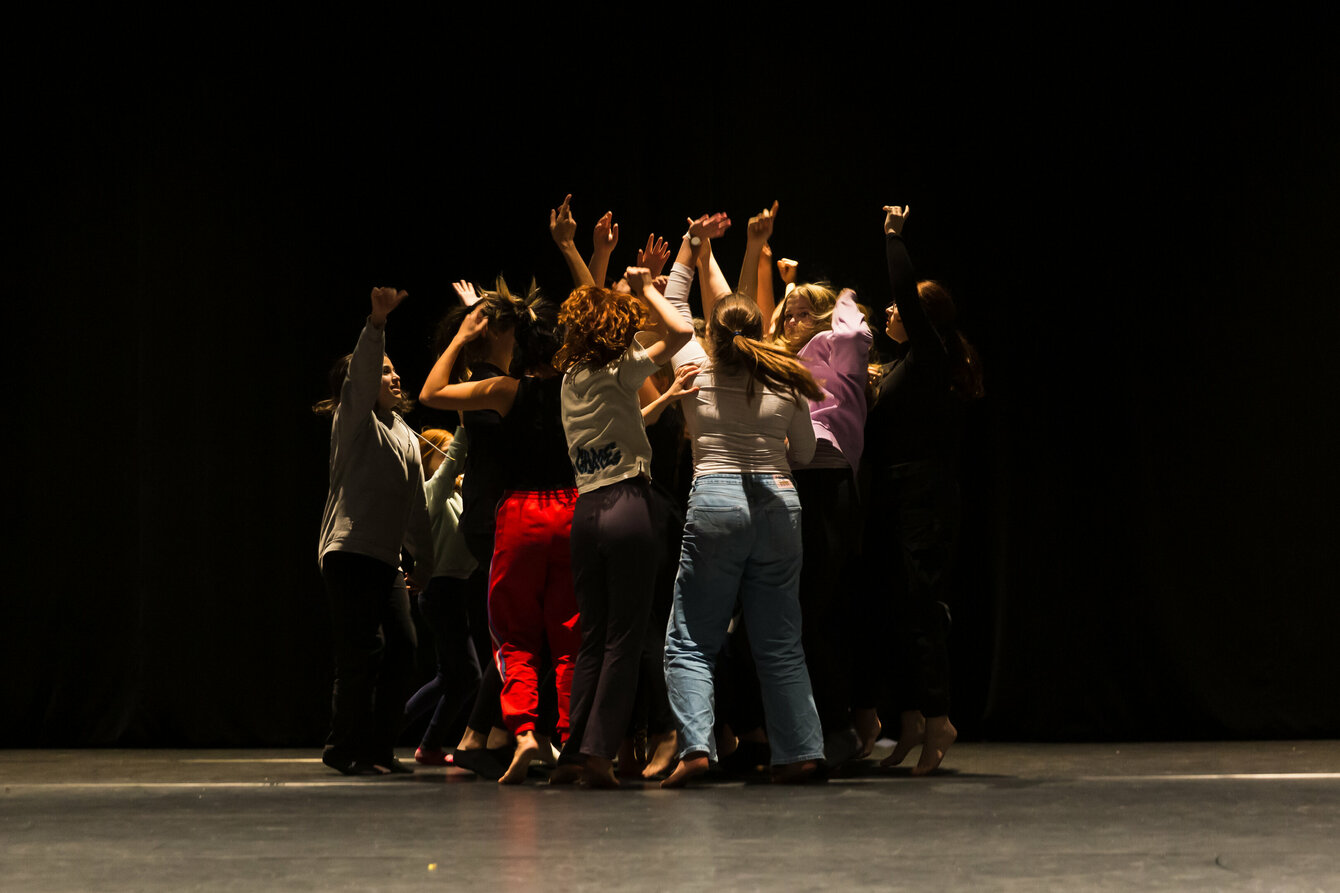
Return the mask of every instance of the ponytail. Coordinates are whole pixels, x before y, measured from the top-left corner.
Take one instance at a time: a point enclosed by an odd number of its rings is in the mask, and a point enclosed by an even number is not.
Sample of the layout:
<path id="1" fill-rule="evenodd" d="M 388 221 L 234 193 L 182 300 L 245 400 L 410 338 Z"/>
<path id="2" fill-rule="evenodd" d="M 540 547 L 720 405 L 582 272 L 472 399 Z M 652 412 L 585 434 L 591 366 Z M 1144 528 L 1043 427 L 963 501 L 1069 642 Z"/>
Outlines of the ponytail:
<path id="1" fill-rule="evenodd" d="M 718 301 L 708 328 L 712 358 L 715 365 L 746 370 L 750 376 L 746 392 L 748 400 L 753 400 L 758 383 L 789 393 L 793 401 L 799 403 L 802 396 L 814 400 L 822 400 L 824 393 L 805 366 L 786 350 L 762 341 L 762 317 L 756 305 L 750 300 L 738 295 L 731 295 Z"/>

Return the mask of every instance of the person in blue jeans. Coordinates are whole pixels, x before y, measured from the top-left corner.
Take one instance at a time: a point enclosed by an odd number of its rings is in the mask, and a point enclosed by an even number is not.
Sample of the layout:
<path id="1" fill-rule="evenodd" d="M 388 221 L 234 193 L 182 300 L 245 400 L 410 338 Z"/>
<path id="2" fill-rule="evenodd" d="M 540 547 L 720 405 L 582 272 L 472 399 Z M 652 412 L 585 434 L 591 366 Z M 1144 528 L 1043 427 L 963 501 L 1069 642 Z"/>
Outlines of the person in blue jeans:
<path id="1" fill-rule="evenodd" d="M 670 701 L 679 729 L 680 763 L 661 786 L 675 789 L 706 770 L 715 759 L 713 674 L 737 599 L 741 605 L 761 685 L 775 782 L 801 782 L 817 770 L 823 754 L 823 739 L 802 646 L 798 591 L 801 560 L 800 506 L 788 459 L 804 464 L 813 455 L 816 444 L 807 401 L 822 399 L 823 392 L 803 365 L 787 352 L 763 343 L 763 319 L 753 300 L 732 294 L 714 302 L 708 321 L 708 352 L 692 342 L 673 357 L 676 370 L 697 365 L 696 392 L 682 401 L 693 449 L 694 471 L 672 612 L 667 631 L 665 665 Z M 687 286 L 699 247 L 687 233 L 667 288 L 667 298 L 687 315 Z"/>

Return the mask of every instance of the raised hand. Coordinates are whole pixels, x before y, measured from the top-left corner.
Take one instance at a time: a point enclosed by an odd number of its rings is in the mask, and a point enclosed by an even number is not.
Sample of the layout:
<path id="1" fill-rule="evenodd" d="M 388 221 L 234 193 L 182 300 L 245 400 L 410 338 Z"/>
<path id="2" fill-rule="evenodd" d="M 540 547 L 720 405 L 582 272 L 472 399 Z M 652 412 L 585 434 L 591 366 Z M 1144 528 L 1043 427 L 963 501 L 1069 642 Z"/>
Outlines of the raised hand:
<path id="1" fill-rule="evenodd" d="M 626 269 L 625 278 L 628 283 L 631 293 L 635 296 L 641 296 L 646 288 L 652 285 L 654 279 L 648 268 L 631 266 Z"/>
<path id="2" fill-rule="evenodd" d="M 910 213 L 910 206 L 894 206 L 883 206 L 886 213 L 884 225 L 884 233 L 889 234 L 900 235 L 906 220 Z"/>
<path id="3" fill-rule="evenodd" d="M 380 327 L 384 324 L 389 313 L 397 307 L 407 296 L 407 292 L 403 290 L 398 291 L 394 288 L 382 287 L 374 287 L 371 292 L 371 316 L 374 324 Z"/>
<path id="4" fill-rule="evenodd" d="M 619 235 L 618 223 L 613 223 L 612 211 L 607 211 L 597 222 L 594 229 L 593 238 L 595 250 L 601 252 L 608 253 L 612 252 L 618 241 Z"/>
<path id="5" fill-rule="evenodd" d="M 753 241 L 767 241 L 771 236 L 775 219 L 779 209 L 779 202 L 775 200 L 770 209 L 764 209 L 757 215 L 750 218 L 748 226 L 748 240 Z"/>
<path id="6" fill-rule="evenodd" d="M 454 340 L 463 344 L 481 338 L 487 331 L 488 319 L 484 314 L 484 307 L 478 307 L 465 317 L 456 335 Z"/>
<path id="7" fill-rule="evenodd" d="M 723 212 L 708 215 L 704 215 L 696 219 L 688 218 L 689 230 L 690 235 L 705 239 L 712 239 L 721 237 L 731 227 L 731 222 L 728 216 Z"/>
<path id="8" fill-rule="evenodd" d="M 568 194 L 557 209 L 551 209 L 549 226 L 552 238 L 560 247 L 574 242 L 576 230 L 576 222 L 572 215 L 570 207 L 571 194 Z"/>
<path id="9" fill-rule="evenodd" d="M 777 267 L 780 277 L 784 283 L 790 285 L 796 282 L 797 276 L 798 262 L 792 259 L 786 258 L 781 258 L 777 260 Z"/>
<path id="10" fill-rule="evenodd" d="M 650 234 L 647 239 L 646 247 L 637 251 L 637 264 L 649 269 L 653 277 L 658 277 L 670 256 L 669 246 L 663 238 L 658 238 L 654 234 Z"/>
<path id="11" fill-rule="evenodd" d="M 481 298 L 472 283 L 465 280 L 461 280 L 452 284 L 453 289 L 463 306 L 468 307 L 474 306 Z"/>

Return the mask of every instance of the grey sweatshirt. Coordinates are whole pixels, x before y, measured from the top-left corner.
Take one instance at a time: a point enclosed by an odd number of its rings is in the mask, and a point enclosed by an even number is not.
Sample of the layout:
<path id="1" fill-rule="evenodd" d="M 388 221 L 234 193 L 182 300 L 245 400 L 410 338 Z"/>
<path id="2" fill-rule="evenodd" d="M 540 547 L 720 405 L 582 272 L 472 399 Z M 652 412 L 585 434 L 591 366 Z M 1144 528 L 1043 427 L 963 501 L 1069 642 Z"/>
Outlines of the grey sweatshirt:
<path id="1" fill-rule="evenodd" d="M 398 568 L 402 546 L 415 557 L 416 574 L 426 582 L 433 567 L 433 543 L 426 506 L 420 455 L 414 434 L 396 412 L 377 409 L 384 353 L 384 331 L 368 321 L 359 338 L 332 422 L 328 496 L 324 511 L 319 549 L 319 563 L 330 550 L 358 553 Z"/>

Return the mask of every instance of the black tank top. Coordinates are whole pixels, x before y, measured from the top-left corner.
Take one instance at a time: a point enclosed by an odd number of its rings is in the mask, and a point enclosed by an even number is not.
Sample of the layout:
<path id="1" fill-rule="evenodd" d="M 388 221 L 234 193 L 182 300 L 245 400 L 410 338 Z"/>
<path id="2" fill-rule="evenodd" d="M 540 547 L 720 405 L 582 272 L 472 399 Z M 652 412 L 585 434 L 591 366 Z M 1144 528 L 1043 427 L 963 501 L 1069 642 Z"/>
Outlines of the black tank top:
<path id="1" fill-rule="evenodd" d="M 523 377 L 519 383 L 514 403 L 508 414 L 502 419 L 500 445 L 506 457 L 503 473 L 504 488 L 510 490 L 544 490 L 574 488 L 575 480 L 562 423 L 560 391 L 563 377 L 556 375 L 548 378 Z"/>

